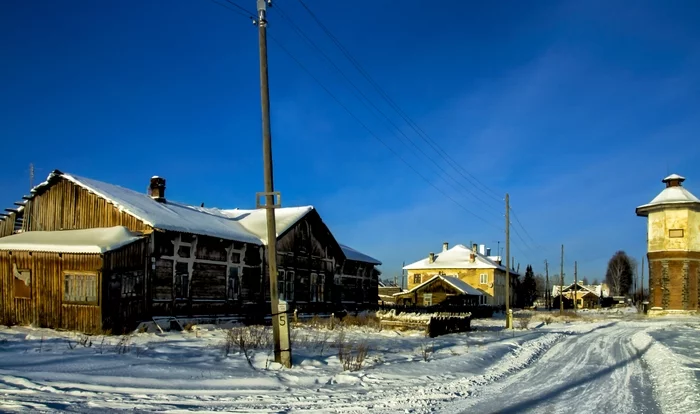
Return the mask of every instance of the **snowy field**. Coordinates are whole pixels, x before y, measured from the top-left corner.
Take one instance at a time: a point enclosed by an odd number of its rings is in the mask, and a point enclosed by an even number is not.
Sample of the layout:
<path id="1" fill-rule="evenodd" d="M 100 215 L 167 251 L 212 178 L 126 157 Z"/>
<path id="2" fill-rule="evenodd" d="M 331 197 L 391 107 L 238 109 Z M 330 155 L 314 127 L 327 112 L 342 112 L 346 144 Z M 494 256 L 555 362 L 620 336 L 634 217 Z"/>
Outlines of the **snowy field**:
<path id="1" fill-rule="evenodd" d="M 289 371 L 274 363 L 265 342 L 265 331 L 261 328 L 227 330 L 205 324 L 183 332 L 144 332 L 126 336 L 93 336 L 24 327 L 0 327 L 0 412 L 111 412 L 115 411 L 187 413 L 209 411 L 240 412 L 455 412 L 501 413 L 540 412 L 691 413 L 700 406 L 700 318 L 644 319 L 629 311 L 580 312 L 578 317 L 558 317 L 558 313 L 538 312 L 527 329 L 503 330 L 503 319 L 474 320 L 472 332 L 448 335 L 431 339 L 416 331 L 381 330 L 371 327 L 305 326 L 293 329 L 295 366 Z M 240 336 L 227 333 L 246 335 L 245 353 L 241 350 Z"/>

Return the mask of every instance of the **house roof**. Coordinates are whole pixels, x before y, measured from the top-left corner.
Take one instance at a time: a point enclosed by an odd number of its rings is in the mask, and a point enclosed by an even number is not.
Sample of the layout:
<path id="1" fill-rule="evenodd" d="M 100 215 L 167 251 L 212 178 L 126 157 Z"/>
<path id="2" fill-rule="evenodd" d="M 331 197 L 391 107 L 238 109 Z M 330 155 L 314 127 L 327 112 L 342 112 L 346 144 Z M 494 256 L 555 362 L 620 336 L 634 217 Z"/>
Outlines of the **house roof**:
<path id="1" fill-rule="evenodd" d="M 169 199 L 165 202 L 158 202 L 146 194 L 115 185 L 54 170 L 45 181 L 30 191 L 35 195 L 51 185 L 58 178 L 63 178 L 106 200 L 121 211 L 138 219 L 155 229 L 189 233 L 257 244 L 267 244 L 266 221 L 266 213 L 264 209 L 225 209 L 198 207 L 176 202 Z M 277 237 L 283 234 L 313 210 L 314 206 L 302 206 L 300 207 L 284 207 L 275 209 Z M 358 258 L 362 255 L 365 261 L 381 263 L 377 260 L 353 250 Z M 342 252 L 345 253 L 346 249 L 342 247 Z"/>
<path id="2" fill-rule="evenodd" d="M 64 173 L 57 170 L 51 173 L 45 182 L 40 184 L 31 191 L 35 193 L 48 186 L 55 177 L 61 177 L 103 198 L 115 206 L 120 210 L 142 221 L 155 229 L 174 231 L 223 238 L 223 239 L 260 244 L 261 240 L 247 230 L 239 223 L 213 209 L 192 206 L 169 200 L 165 202 L 159 202 L 153 199 L 149 195 L 119 186 L 91 179 Z"/>
<path id="3" fill-rule="evenodd" d="M 593 285 L 584 285 L 579 281 L 578 285 L 578 289 L 582 291 L 590 292 L 594 294 L 599 297 L 607 296 L 607 291 L 603 288 L 603 284 Z M 552 295 L 555 296 L 559 295 L 560 285 L 554 285 L 552 288 Z M 574 283 L 571 283 L 563 288 L 564 292 L 573 291 Z"/>
<path id="4" fill-rule="evenodd" d="M 483 293 L 479 290 L 474 288 L 467 283 L 455 276 L 436 275 L 428 280 L 420 284 L 415 286 L 411 289 L 407 291 L 395 293 L 394 295 L 402 295 L 414 292 L 427 285 L 432 283 L 437 280 L 440 279 L 444 281 L 462 293 L 468 295 L 483 296 Z"/>
<path id="5" fill-rule="evenodd" d="M 380 261 L 358 251 L 346 245 L 340 244 L 340 246 L 347 259 L 350 260 L 378 265 L 382 264 Z"/>
<path id="6" fill-rule="evenodd" d="M 231 219 L 242 225 L 244 229 L 251 233 L 266 245 L 268 244 L 267 233 L 266 209 L 225 209 L 223 210 L 211 209 L 213 211 Z M 283 207 L 274 209 L 275 213 L 276 229 L 277 237 L 284 233 L 311 211 L 314 210 L 314 206 L 304 206 L 300 207 Z"/>
<path id="7" fill-rule="evenodd" d="M 661 181 L 667 183 L 674 181 L 678 181 L 679 185 L 669 186 L 665 188 L 653 199 L 648 203 L 641 206 L 637 207 L 637 214 L 644 216 L 651 210 L 658 207 L 669 205 L 697 204 L 700 205 L 700 199 L 699 199 L 684 187 L 679 184 L 685 180 L 685 178 L 676 174 L 672 174 Z"/>
<path id="8" fill-rule="evenodd" d="M 97 228 L 81 230 L 47 231 L 38 231 L 26 232 L 0 238 L 0 250 L 69 253 L 103 253 L 114 250 L 134 242 L 143 238 L 143 234 L 130 232 L 126 227 L 118 226 L 107 228 Z"/>
<path id="9" fill-rule="evenodd" d="M 463 245 L 457 245 L 443 252 L 436 253 L 433 263 L 429 263 L 429 258 L 421 259 L 402 268 L 408 270 L 437 269 L 495 269 L 506 270 L 505 266 L 501 265 L 487 257 L 477 252 L 475 253 L 470 249 Z M 473 263 L 470 258 L 473 253 L 476 257 Z"/>

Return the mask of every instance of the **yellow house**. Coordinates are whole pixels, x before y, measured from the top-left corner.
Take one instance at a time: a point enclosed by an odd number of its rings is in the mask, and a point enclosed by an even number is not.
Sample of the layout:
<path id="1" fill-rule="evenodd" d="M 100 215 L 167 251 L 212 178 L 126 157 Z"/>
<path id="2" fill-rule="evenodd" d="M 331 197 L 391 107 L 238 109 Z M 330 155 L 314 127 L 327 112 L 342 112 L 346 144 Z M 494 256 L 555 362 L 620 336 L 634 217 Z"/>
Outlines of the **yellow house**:
<path id="1" fill-rule="evenodd" d="M 426 258 L 408 265 L 402 268 L 408 272 L 408 281 L 407 286 L 410 290 L 438 275 L 453 275 L 484 294 L 481 298 L 481 304 L 497 306 L 505 305 L 506 267 L 500 264 L 500 256 L 490 256 L 482 244 L 480 252 L 475 244 L 470 249 L 463 245 L 459 245 L 449 248 L 448 244 L 444 242 L 442 252 L 437 254 L 431 253 Z"/>

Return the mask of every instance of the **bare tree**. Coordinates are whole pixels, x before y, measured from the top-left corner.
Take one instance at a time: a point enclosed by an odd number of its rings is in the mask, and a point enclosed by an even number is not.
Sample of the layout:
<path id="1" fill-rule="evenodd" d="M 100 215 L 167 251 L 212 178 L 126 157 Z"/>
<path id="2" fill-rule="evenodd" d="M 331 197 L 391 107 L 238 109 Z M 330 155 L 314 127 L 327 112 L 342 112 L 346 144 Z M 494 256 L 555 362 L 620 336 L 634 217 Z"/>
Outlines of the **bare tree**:
<path id="1" fill-rule="evenodd" d="M 628 294 L 632 286 L 634 269 L 633 270 L 631 258 L 623 251 L 617 251 L 609 261 L 605 279 L 613 294 L 618 296 Z"/>
<path id="2" fill-rule="evenodd" d="M 583 277 L 582 281 L 580 282 L 584 285 L 589 285 L 589 281 L 587 277 Z"/>
<path id="3" fill-rule="evenodd" d="M 542 274 L 537 274 L 535 277 L 536 290 L 537 294 L 537 298 L 544 298 L 546 297 L 546 293 L 545 278 Z"/>
<path id="4" fill-rule="evenodd" d="M 594 279 L 592 284 L 595 285 L 599 285 L 600 283 L 599 279 L 595 278 L 597 279 Z"/>

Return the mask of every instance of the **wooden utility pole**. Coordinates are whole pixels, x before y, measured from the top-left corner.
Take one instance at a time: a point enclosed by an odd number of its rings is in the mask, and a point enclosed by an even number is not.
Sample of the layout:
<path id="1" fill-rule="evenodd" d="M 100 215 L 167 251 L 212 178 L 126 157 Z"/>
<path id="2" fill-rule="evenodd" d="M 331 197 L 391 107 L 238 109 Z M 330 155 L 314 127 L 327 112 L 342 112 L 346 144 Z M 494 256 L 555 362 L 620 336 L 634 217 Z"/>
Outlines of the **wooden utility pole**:
<path id="1" fill-rule="evenodd" d="M 564 273 L 564 246 L 562 243 L 561 252 L 561 259 L 560 280 L 560 314 L 563 314 L 564 307 L 563 302 L 564 297 L 563 295 Z"/>
<path id="2" fill-rule="evenodd" d="M 645 263 L 644 256 L 641 262 L 641 290 L 640 295 L 641 293 L 641 300 L 643 306 L 644 298 L 644 261 Z"/>
<path id="3" fill-rule="evenodd" d="M 266 29 L 267 25 L 266 11 L 269 0 L 256 0 L 258 16 L 257 23 L 259 34 L 260 78 L 261 96 L 264 179 L 265 192 L 256 194 L 256 204 L 259 208 L 260 195 L 265 197 L 265 204 L 261 207 L 266 209 L 267 235 L 268 261 L 272 323 L 273 327 L 274 355 L 275 361 L 287 367 L 291 367 L 291 348 L 289 330 L 289 320 L 287 316 L 287 302 L 279 302 L 277 260 L 277 237 L 275 217 L 275 208 L 280 207 L 275 198 L 279 201 L 279 193 L 274 192 L 272 150 L 270 116 L 267 45 Z"/>
<path id="4" fill-rule="evenodd" d="M 578 305 L 577 288 L 577 261 L 575 261 L 574 278 L 575 276 L 574 291 L 574 312 L 576 313 Z"/>
<path id="5" fill-rule="evenodd" d="M 505 296 L 506 316 L 506 329 L 512 328 L 511 324 L 510 313 L 510 243 L 510 235 L 509 206 L 509 195 L 510 194 L 506 193 L 505 198 L 505 234 L 506 276 Z"/>
<path id="6" fill-rule="evenodd" d="M 551 306 L 551 302 L 550 301 L 551 297 L 551 293 L 549 290 L 548 266 L 548 262 L 549 261 L 545 260 L 545 271 L 546 275 L 545 290 L 545 301 L 547 309 L 548 310 L 550 310 Z"/>

